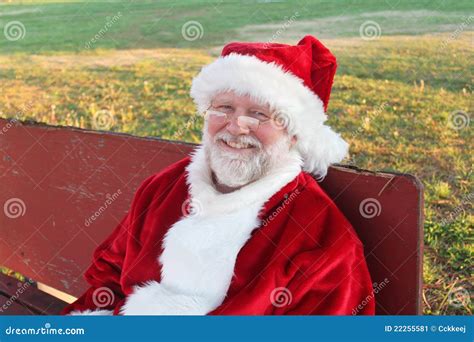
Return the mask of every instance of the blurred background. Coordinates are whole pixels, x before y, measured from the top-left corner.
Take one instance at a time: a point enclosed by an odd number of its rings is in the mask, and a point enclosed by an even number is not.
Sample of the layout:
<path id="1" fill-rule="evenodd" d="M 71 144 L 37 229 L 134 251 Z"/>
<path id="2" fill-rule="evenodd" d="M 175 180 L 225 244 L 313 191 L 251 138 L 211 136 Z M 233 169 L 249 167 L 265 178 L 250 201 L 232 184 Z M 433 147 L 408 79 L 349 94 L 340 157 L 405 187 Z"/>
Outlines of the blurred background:
<path id="1" fill-rule="evenodd" d="M 337 0 L 333 1 L 47 1 L 11 1 L 0 1 L 0 117 L 119 132 L 199 143 L 202 124 L 188 95 L 192 77 L 205 65 L 218 56 L 223 45 L 231 41 L 250 41 L 295 43 L 306 34 L 311 34 L 323 41 L 337 57 L 339 65 L 328 110 L 329 122 L 351 145 L 350 156 L 344 163 L 372 170 L 405 172 L 419 176 L 425 187 L 425 240 L 423 301 L 425 314 L 472 314 L 473 221 L 472 212 L 473 189 L 472 158 L 473 137 L 470 120 L 473 108 L 472 98 L 474 5 L 472 1 Z"/>

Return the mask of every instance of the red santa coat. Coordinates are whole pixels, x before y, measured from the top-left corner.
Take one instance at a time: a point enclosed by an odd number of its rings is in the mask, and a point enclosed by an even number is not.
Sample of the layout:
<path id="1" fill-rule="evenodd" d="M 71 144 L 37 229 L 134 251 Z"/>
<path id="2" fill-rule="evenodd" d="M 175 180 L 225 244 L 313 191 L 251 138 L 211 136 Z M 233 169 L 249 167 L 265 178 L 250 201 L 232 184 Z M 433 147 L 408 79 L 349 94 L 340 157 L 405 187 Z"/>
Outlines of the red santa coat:
<path id="1" fill-rule="evenodd" d="M 95 251 L 93 263 L 84 275 L 91 286 L 82 296 L 63 310 L 63 314 L 191 315 L 326 315 L 375 314 L 372 284 L 363 253 L 363 246 L 348 221 L 311 175 L 301 171 L 301 162 L 296 155 L 292 155 L 268 175 L 236 191 L 226 194 L 218 193 L 213 186 L 203 147 L 199 148 L 191 158 L 185 158 L 146 180 L 136 192 L 130 211 L 115 230 Z M 182 210 L 191 205 L 192 211 Z"/>

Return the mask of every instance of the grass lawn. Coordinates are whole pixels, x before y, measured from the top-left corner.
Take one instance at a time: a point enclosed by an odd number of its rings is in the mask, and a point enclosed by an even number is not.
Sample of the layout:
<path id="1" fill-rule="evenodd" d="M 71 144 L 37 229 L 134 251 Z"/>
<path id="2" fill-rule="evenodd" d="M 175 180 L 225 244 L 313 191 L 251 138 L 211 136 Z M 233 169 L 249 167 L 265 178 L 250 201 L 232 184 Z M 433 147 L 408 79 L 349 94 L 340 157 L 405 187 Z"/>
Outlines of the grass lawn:
<path id="1" fill-rule="evenodd" d="M 406 0 L 376 0 L 288 1 L 284 2 L 246 1 L 203 1 L 189 0 L 167 1 L 87 1 L 59 3 L 52 1 L 14 1 L 0 6 L 0 28 L 11 20 L 18 20 L 24 25 L 26 33 L 25 38 L 13 43 L 6 40 L 0 40 L 0 52 L 5 53 L 19 52 L 40 53 L 50 53 L 56 51 L 81 51 L 108 21 L 113 23 L 104 37 L 94 44 L 92 48 L 111 48 L 122 49 L 166 47 L 195 48 L 224 45 L 229 39 L 245 38 L 256 39 L 269 30 L 273 33 L 286 21 L 293 17 L 297 19 L 291 29 L 278 36 L 280 41 L 296 33 L 299 38 L 303 33 L 311 33 L 321 37 L 339 37 L 358 36 L 360 24 L 368 20 L 376 21 L 381 27 L 383 34 L 419 34 L 429 32 L 453 32 L 473 11 L 472 1 L 466 0 L 455 1 L 433 0 L 412 1 Z M 198 21 L 201 27 L 202 38 L 194 40 L 183 39 L 182 26 L 188 21 Z M 120 12 L 122 16 L 116 22 L 112 18 Z"/>
<path id="2" fill-rule="evenodd" d="M 424 313 L 429 314 L 472 314 L 472 302 L 459 306 L 450 305 L 447 295 L 461 287 L 472 293 L 472 232 L 473 138 L 469 118 L 472 113 L 472 41 L 473 5 L 468 1 L 420 1 L 415 4 L 407 1 L 340 1 L 302 3 L 300 2 L 259 3 L 247 1 L 242 4 L 217 2 L 204 6 L 196 1 L 161 2 L 57 3 L 53 1 L 38 3 L 0 5 L 0 29 L 13 20 L 21 21 L 25 28 L 25 38 L 12 42 L 0 36 L 0 116 L 95 128 L 93 117 L 102 110 L 110 111 L 114 118 L 111 130 L 145 136 L 156 136 L 176 140 L 199 142 L 202 122 L 194 119 L 195 109 L 188 95 L 192 77 L 219 52 L 218 47 L 230 40 L 269 40 L 293 16 L 294 20 L 278 36 L 277 40 L 294 42 L 307 32 L 320 36 L 338 58 L 339 66 L 328 111 L 329 123 L 351 143 L 351 157 L 345 161 L 365 169 L 406 172 L 417 175 L 425 184 L 425 208 Z M 359 35 L 360 25 L 369 20 L 375 21 L 381 27 L 381 37 L 364 41 Z M 198 21 L 202 27 L 202 37 L 195 40 L 183 39 L 182 25 L 191 20 Z M 103 36 L 88 49 L 83 48 L 118 11 L 122 15 Z"/>

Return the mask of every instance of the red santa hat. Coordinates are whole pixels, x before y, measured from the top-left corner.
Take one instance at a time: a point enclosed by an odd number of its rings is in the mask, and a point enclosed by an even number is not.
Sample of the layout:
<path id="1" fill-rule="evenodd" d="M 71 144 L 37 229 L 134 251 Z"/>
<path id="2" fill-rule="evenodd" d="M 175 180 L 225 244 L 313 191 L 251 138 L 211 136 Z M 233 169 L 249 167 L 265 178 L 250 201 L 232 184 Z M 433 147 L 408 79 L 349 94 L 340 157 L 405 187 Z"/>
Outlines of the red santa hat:
<path id="1" fill-rule="evenodd" d="M 296 46 L 273 43 L 253 43 L 235 42 L 227 44 L 223 49 L 220 57 L 209 65 L 205 66 L 193 80 L 191 88 L 191 94 L 199 113 L 203 114 L 209 107 L 214 96 L 220 92 L 231 90 L 241 95 L 247 94 L 258 101 L 269 104 L 282 118 L 286 118 L 285 125 L 290 135 L 295 135 L 297 139 L 296 147 L 303 159 L 305 171 L 324 177 L 330 164 L 339 162 L 347 155 L 348 145 L 340 136 L 324 123 L 327 119 L 326 111 L 328 104 L 332 85 L 337 66 L 336 57 L 317 39 L 308 34 Z"/>

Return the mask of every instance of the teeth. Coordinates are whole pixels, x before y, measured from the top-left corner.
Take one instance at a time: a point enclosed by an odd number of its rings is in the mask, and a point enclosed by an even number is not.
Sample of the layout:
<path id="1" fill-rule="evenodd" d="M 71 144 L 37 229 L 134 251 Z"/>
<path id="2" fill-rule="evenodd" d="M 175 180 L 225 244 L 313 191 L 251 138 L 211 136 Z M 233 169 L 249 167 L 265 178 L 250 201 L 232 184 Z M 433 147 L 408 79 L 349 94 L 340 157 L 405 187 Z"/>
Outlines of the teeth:
<path id="1" fill-rule="evenodd" d="M 245 148 L 247 148 L 251 145 L 246 144 L 236 143 L 228 141 L 226 143 L 230 146 L 234 148 L 240 149 Z"/>

